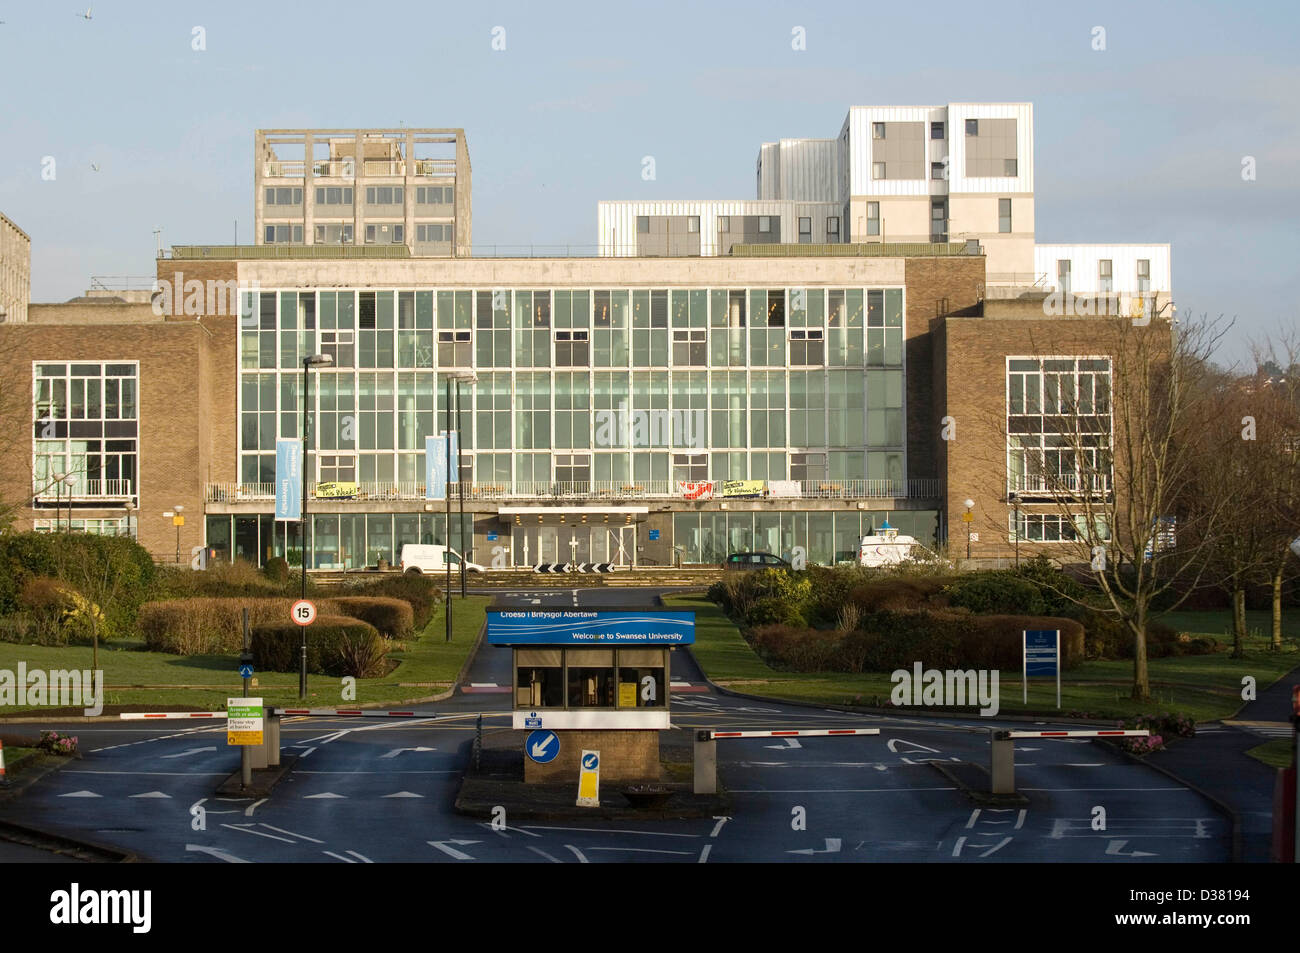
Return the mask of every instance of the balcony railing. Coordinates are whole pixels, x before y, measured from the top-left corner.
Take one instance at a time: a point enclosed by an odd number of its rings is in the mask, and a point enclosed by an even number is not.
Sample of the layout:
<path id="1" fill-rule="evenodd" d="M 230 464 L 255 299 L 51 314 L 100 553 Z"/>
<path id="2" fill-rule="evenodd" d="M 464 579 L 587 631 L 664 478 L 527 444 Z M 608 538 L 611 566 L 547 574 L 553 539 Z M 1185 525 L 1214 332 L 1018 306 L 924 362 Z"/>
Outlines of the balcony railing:
<path id="1" fill-rule="evenodd" d="M 937 499 L 941 493 L 938 478 L 903 480 L 886 479 L 774 481 L 775 485 L 753 480 L 762 487 L 741 487 L 731 496 L 726 495 L 722 481 L 700 481 L 689 483 L 689 494 L 680 481 L 651 480 L 579 481 L 507 481 L 464 484 L 464 498 L 475 501 L 545 500 L 579 501 L 657 500 L 800 499 L 857 499 L 862 500 Z M 326 486 L 320 493 L 316 484 L 309 485 L 309 498 L 321 502 L 425 501 L 424 483 L 398 482 L 361 482 Z M 206 486 L 205 503 L 265 502 L 275 500 L 275 483 L 213 483 Z M 459 484 L 450 484 L 452 498 L 460 496 Z"/>
<path id="2" fill-rule="evenodd" d="M 60 489 L 56 486 L 38 484 L 33 486 L 33 496 L 41 503 L 54 503 L 59 500 L 65 501 L 125 500 L 132 499 L 135 495 L 134 483 L 129 480 L 111 479 L 113 480 L 84 480 L 77 483 L 70 490 L 65 486 Z"/>
<path id="3" fill-rule="evenodd" d="M 1020 475 L 1009 478 L 1007 486 L 1008 494 L 1013 492 L 1025 497 L 1038 497 L 1050 499 L 1065 496 L 1077 496 L 1085 494 L 1095 497 L 1109 496 L 1112 491 L 1111 479 L 1108 475 L 1067 473 L 1055 475 Z"/>

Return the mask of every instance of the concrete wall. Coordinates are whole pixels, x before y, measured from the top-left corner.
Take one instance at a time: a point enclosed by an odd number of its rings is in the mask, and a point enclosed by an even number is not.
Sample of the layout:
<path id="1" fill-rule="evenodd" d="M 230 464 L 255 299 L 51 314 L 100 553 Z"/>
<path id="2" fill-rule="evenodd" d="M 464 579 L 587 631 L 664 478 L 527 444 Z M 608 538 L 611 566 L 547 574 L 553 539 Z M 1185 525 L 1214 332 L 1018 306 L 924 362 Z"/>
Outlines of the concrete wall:
<path id="1" fill-rule="evenodd" d="M 30 238 L 16 225 L 4 216 L 0 214 L 0 319 L 7 323 L 22 323 L 28 320 L 28 307 L 30 295 Z"/>
<path id="2" fill-rule="evenodd" d="M 606 782 L 658 781 L 660 776 L 659 749 L 659 731 L 619 730 L 603 731 L 556 731 L 560 744 L 560 752 L 554 760 L 546 764 L 540 764 L 525 756 L 525 783 L 551 783 L 572 782 L 576 799 L 581 753 L 584 749 L 598 751 L 600 755 L 600 778 L 603 786 Z M 521 747 L 525 734 L 519 732 Z"/>

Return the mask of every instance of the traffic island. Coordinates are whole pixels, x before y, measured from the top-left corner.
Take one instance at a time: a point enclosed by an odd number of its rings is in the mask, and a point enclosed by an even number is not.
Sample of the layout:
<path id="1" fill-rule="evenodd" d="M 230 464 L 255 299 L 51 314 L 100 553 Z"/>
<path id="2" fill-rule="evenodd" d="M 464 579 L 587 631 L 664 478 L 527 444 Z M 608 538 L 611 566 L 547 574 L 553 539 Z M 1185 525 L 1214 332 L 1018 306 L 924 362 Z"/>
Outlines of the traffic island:
<path id="1" fill-rule="evenodd" d="M 989 770 L 982 765 L 968 762 L 936 761 L 928 761 L 931 766 L 975 803 L 985 807 L 1026 807 L 1029 803 L 1029 798 L 1020 792 L 992 793 L 992 780 Z"/>
<path id="2" fill-rule="evenodd" d="M 256 768 L 252 771 L 251 784 L 246 788 L 242 783 L 242 768 L 229 776 L 216 788 L 215 795 L 219 797 L 252 797 L 259 798 L 268 796 L 272 790 L 292 769 L 298 759 L 298 755 L 281 755 L 279 765 Z"/>
<path id="3" fill-rule="evenodd" d="M 683 729 L 660 732 L 658 769 L 654 776 L 625 781 L 605 781 L 600 785 L 599 806 L 577 806 L 580 768 L 575 766 L 568 781 L 526 782 L 525 774 L 527 731 L 500 730 L 483 733 L 481 747 L 469 746 L 465 771 L 454 806 L 459 813 L 489 820 L 499 817 L 504 808 L 506 823 L 514 825 L 516 819 L 557 819 L 666 820 L 715 817 L 731 813 L 730 799 L 725 791 L 706 795 L 694 794 L 691 781 L 692 733 Z"/>

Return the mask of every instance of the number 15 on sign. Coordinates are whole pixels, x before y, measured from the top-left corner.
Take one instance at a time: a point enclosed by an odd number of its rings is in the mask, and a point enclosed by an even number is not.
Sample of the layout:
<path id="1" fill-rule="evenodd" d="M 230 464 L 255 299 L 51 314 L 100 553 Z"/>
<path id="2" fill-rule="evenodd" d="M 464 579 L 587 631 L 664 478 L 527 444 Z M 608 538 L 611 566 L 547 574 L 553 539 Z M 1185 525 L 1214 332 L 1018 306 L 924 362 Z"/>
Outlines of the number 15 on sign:
<path id="1" fill-rule="evenodd" d="M 291 618 L 293 622 L 301 626 L 306 626 L 312 624 L 316 617 L 317 611 L 314 603 L 309 600 L 298 600 L 291 606 Z"/>

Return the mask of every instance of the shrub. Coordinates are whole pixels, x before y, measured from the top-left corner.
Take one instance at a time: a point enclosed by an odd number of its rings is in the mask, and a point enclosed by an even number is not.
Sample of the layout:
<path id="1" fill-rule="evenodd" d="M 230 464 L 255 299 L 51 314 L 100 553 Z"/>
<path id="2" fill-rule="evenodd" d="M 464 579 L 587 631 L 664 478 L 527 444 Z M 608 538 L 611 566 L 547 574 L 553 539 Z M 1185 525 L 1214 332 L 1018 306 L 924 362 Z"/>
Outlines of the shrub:
<path id="1" fill-rule="evenodd" d="M 444 595 L 431 579 L 421 574 L 387 574 L 379 581 L 367 582 L 353 593 L 370 597 L 389 597 L 407 602 L 411 606 L 413 630 L 418 633 L 428 626 L 439 603 Z"/>
<path id="2" fill-rule="evenodd" d="M 750 640 L 757 654 L 774 668 L 793 671 L 814 671 L 834 669 L 836 655 L 842 636 L 836 633 L 777 623 L 759 626 L 752 630 Z"/>
<path id="3" fill-rule="evenodd" d="M 301 573 L 287 573 L 284 579 L 279 580 L 259 569 L 250 561 L 240 559 L 233 562 L 216 561 L 209 563 L 206 570 L 194 571 L 186 567 L 166 567 L 162 571 L 157 591 L 160 599 L 194 597 L 237 598 L 297 597 L 300 593 Z M 317 588 L 308 576 L 308 595 L 316 594 Z"/>
<path id="4" fill-rule="evenodd" d="M 951 606 L 964 607 L 977 614 L 992 613 L 1037 615 L 1044 611 L 1045 605 L 1038 584 L 1013 572 L 980 572 L 961 577 L 945 587 Z"/>
<path id="5" fill-rule="evenodd" d="M 387 666 L 388 643 L 380 637 L 374 627 L 360 620 L 335 615 L 322 615 L 310 626 L 307 640 L 307 670 L 312 673 L 338 677 L 352 676 L 360 678 L 383 674 Z M 252 648 L 256 667 L 266 671 L 295 672 L 300 670 L 302 630 L 288 619 L 256 625 L 252 632 Z"/>
<path id="6" fill-rule="evenodd" d="M 883 575 L 853 587 L 848 598 L 865 613 L 881 610 L 899 610 L 923 608 L 945 608 L 948 604 L 948 598 L 944 588 L 953 581 L 951 576 L 905 576 Z"/>
<path id="7" fill-rule="evenodd" d="M 1171 712 L 1162 714 L 1141 715 L 1130 721 L 1123 722 L 1121 727 L 1133 729 L 1147 729 L 1154 735 L 1158 734 L 1166 738 L 1173 737 L 1193 737 L 1195 733 L 1195 722 L 1190 716 L 1180 713 Z"/>
<path id="8" fill-rule="evenodd" d="M 806 621 L 798 608 L 781 598 L 769 596 L 756 600 L 745 617 L 745 623 L 751 627 L 775 624 L 790 626 L 806 626 Z"/>
<path id="9" fill-rule="evenodd" d="M 242 649 L 242 610 L 248 608 L 250 616 L 250 627 L 282 621 L 290 625 L 289 612 L 293 600 L 286 598 L 208 598 L 200 597 L 147 603 L 141 607 L 139 615 L 139 630 L 148 650 L 182 655 L 235 654 Z"/>
<path id="10" fill-rule="evenodd" d="M 290 574 L 290 570 L 288 562 L 282 557 L 276 557 L 270 558 L 263 567 L 263 574 L 270 580 L 278 584 L 284 584 L 289 580 Z"/>
<path id="11" fill-rule="evenodd" d="M 41 730 L 38 745 L 38 749 L 47 753 L 65 756 L 71 756 L 78 753 L 78 737 L 64 734 L 51 730 Z"/>
<path id="12" fill-rule="evenodd" d="M 413 609 L 410 603 L 401 599 L 366 595 L 333 597 L 326 602 L 331 612 L 365 621 L 385 636 L 395 639 L 407 638 L 412 634 L 414 625 Z"/>
<path id="13" fill-rule="evenodd" d="M 77 609 L 71 594 L 56 580 L 50 577 L 39 576 L 25 580 L 18 594 L 18 604 L 30 628 L 31 641 L 44 645 L 68 645 L 75 624 L 69 624 Z"/>

